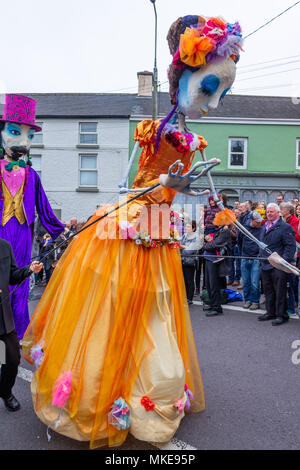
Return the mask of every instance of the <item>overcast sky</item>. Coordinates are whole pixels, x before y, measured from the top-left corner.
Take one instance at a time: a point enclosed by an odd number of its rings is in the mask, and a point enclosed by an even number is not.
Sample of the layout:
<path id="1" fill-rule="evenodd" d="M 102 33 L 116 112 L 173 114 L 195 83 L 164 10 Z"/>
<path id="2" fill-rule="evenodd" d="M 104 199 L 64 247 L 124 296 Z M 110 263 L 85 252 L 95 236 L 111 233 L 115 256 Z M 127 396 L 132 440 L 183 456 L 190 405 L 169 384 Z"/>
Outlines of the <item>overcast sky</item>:
<path id="1" fill-rule="evenodd" d="M 1 34 L 2 38 L 0 92 L 32 92 L 114 92 L 135 93 L 137 89 L 137 71 L 153 70 L 154 52 L 154 10 L 150 0 L 15 0 L 11 2 L 1 2 Z M 238 65 L 238 74 L 233 93 L 296 96 L 300 96 L 300 3 L 297 6 L 245 41 L 244 52 Z M 158 19 L 158 72 L 162 90 L 167 91 L 167 69 L 171 59 L 166 39 L 168 29 L 172 22 L 180 16 L 191 14 L 211 16 L 222 16 L 229 22 L 240 21 L 245 36 L 294 3 L 294 0 L 210 0 L 206 2 L 197 0 L 156 0 Z"/>

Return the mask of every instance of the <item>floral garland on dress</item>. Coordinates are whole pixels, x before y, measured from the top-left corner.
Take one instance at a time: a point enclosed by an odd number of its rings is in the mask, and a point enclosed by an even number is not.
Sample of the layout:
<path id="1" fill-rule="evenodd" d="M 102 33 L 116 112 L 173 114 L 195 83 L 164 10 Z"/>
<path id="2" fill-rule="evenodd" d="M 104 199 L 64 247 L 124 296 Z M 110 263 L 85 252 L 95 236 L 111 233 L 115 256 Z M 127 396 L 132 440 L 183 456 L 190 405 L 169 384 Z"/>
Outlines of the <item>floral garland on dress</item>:
<path id="1" fill-rule="evenodd" d="M 122 221 L 118 224 L 121 230 L 122 239 L 130 240 L 134 241 L 138 245 L 143 246 L 147 248 L 157 248 L 161 246 L 168 245 L 170 246 L 170 248 L 176 249 L 180 247 L 180 238 L 178 232 L 170 229 L 170 234 L 169 238 L 164 240 L 160 240 L 152 239 L 150 235 L 145 231 L 137 232 L 131 224 L 127 221 Z"/>
<path id="2" fill-rule="evenodd" d="M 174 146 L 179 153 L 193 152 L 197 150 L 201 144 L 201 141 L 198 135 L 190 132 L 184 133 L 180 133 L 171 123 L 167 123 L 164 128 L 163 133 L 166 139 L 170 144 Z"/>

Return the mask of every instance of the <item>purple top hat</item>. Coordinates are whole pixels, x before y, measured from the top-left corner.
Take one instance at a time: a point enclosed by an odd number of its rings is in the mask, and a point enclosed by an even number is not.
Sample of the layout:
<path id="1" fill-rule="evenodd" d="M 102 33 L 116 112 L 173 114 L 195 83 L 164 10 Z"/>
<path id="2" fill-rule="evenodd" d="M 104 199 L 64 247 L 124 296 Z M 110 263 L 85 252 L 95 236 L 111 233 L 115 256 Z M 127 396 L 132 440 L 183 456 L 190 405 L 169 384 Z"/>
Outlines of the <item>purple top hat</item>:
<path id="1" fill-rule="evenodd" d="M 36 101 L 28 97 L 22 95 L 10 94 L 5 94 L 5 101 L 3 111 L 3 116 L 0 122 L 10 122 L 20 124 L 24 124 L 34 128 L 35 132 L 39 132 L 43 129 L 35 124 L 36 110 Z"/>

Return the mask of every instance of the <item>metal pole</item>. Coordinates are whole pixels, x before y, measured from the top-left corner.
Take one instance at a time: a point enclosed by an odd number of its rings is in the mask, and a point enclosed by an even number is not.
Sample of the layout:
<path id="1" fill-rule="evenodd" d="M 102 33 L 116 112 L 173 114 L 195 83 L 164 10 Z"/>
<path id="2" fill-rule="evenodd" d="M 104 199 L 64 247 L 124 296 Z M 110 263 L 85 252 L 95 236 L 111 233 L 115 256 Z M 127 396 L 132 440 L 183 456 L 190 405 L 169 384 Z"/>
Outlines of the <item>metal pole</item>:
<path id="1" fill-rule="evenodd" d="M 155 120 L 157 119 L 157 104 L 158 84 L 158 80 L 157 59 L 157 13 L 155 3 L 156 0 L 150 0 L 153 4 L 155 16 L 155 48 L 154 59 L 153 80 L 152 94 L 153 104 L 153 108 L 152 119 Z"/>

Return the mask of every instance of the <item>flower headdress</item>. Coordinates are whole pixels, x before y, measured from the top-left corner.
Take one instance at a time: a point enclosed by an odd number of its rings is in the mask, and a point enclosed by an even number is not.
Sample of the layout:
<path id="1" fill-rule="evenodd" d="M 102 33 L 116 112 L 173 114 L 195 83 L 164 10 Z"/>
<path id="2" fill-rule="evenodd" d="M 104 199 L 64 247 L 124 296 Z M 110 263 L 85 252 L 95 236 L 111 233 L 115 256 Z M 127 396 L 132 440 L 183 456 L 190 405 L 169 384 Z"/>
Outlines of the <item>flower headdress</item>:
<path id="1" fill-rule="evenodd" d="M 171 25 L 167 38 L 171 54 L 173 55 L 173 60 L 168 72 L 170 87 L 170 96 L 173 103 L 176 99 L 176 94 L 179 84 L 180 77 L 185 69 L 195 70 L 209 63 L 231 58 L 237 63 L 242 47 L 242 39 L 241 28 L 238 22 L 233 24 L 227 23 L 221 18 L 207 18 L 189 15 L 179 19 Z"/>

